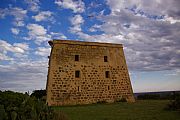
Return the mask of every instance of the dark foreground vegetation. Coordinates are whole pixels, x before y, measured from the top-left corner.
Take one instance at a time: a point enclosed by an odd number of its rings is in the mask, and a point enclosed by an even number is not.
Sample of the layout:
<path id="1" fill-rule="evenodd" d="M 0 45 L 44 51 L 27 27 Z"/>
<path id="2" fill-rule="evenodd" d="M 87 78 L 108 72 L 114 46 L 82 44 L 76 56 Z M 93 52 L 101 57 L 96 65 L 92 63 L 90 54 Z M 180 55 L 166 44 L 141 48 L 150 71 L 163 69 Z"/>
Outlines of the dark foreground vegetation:
<path id="1" fill-rule="evenodd" d="M 0 91 L 0 120 L 180 120 L 180 94 L 178 93 L 168 95 L 169 99 L 166 95 L 166 99 L 159 98 L 159 96 L 151 94 L 152 95 L 142 95 L 138 97 L 135 103 L 127 103 L 122 100 L 115 103 L 110 104 L 105 102 L 98 102 L 97 104 L 85 105 L 68 106 L 54 107 L 48 107 L 45 103 L 46 90 L 35 90 L 31 95 L 9 91 L 3 91 L 5 92 Z"/>
<path id="2" fill-rule="evenodd" d="M 55 111 L 51 108 L 49 107 L 45 104 L 45 100 L 42 94 L 40 94 L 45 92 L 43 91 L 34 91 L 31 95 L 20 93 L 9 91 L 3 91 L 5 92 L 0 91 L 0 120 L 62 120 L 66 117 L 65 116 L 64 114 L 60 114 Z"/>

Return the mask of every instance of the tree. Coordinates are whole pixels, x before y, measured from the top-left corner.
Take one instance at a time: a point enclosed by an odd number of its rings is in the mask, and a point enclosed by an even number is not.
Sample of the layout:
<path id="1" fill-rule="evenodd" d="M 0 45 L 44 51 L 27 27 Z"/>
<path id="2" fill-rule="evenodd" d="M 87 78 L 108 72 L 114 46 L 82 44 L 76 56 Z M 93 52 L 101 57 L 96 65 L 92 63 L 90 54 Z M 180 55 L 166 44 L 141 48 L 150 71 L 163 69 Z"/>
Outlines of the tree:
<path id="1" fill-rule="evenodd" d="M 46 90 L 34 90 L 32 94 L 31 93 L 31 98 L 33 96 L 37 98 L 38 99 L 42 99 L 45 95 L 46 97 Z"/>

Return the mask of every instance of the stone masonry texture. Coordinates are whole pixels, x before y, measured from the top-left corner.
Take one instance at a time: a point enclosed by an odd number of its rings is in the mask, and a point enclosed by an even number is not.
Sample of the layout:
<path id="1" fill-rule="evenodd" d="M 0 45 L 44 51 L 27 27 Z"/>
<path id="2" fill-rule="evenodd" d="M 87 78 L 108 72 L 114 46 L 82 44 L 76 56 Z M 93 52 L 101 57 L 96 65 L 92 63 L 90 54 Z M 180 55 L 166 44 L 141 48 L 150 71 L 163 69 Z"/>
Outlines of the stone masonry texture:
<path id="1" fill-rule="evenodd" d="M 47 88 L 47 104 L 50 106 L 74 105 L 81 104 L 90 104 L 100 102 L 115 102 L 120 100 L 123 98 L 127 100 L 127 102 L 135 102 L 134 98 L 132 88 L 123 50 L 122 44 L 101 43 L 93 42 L 87 42 L 67 40 L 54 40 L 49 42 L 51 49 L 51 53 L 49 57 L 49 67 L 48 72 L 46 90 Z"/>

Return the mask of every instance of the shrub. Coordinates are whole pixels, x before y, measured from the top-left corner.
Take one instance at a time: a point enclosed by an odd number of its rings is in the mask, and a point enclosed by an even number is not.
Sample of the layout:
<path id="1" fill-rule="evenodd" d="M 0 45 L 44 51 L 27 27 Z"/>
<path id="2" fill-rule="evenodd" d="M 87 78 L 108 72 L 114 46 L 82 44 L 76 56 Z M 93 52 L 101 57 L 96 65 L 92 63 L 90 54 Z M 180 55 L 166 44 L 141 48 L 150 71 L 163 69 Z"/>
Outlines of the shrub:
<path id="1" fill-rule="evenodd" d="M 24 93 L 19 93 L 11 91 L 3 91 L 5 92 L 0 92 L 0 104 L 3 105 L 4 105 L 5 110 L 8 106 L 11 107 L 19 107 L 21 105 L 22 101 L 24 101 L 28 95 L 22 94 Z"/>
<path id="2" fill-rule="evenodd" d="M 59 119 L 61 118 L 65 118 L 65 116 L 64 114 L 60 114 L 54 113 L 54 110 L 49 107 L 45 104 L 45 102 L 40 99 L 38 99 L 35 97 L 30 97 L 29 95 L 20 93 L 16 93 L 11 91 L 7 91 L 3 92 L 0 92 L 0 120 L 68 120 L 66 119 Z"/>
<path id="3" fill-rule="evenodd" d="M 8 118 L 7 117 L 4 107 L 4 105 L 0 105 L 0 120 L 4 120 Z"/>
<path id="4" fill-rule="evenodd" d="M 33 96 L 37 98 L 38 99 L 42 99 L 45 95 L 46 97 L 46 90 L 34 90 L 32 94 L 29 96 L 33 97 Z"/>
<path id="5" fill-rule="evenodd" d="M 168 110 L 180 110 L 180 95 L 176 95 L 175 100 L 171 100 L 169 104 L 167 105 L 165 109 Z"/>

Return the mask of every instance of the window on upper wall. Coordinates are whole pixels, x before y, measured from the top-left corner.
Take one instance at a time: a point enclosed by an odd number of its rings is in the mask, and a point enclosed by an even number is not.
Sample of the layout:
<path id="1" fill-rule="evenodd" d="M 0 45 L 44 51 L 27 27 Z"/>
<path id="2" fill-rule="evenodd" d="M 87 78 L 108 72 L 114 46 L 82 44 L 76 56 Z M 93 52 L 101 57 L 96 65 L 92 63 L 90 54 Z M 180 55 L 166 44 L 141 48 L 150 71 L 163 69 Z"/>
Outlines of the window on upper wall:
<path id="1" fill-rule="evenodd" d="M 109 71 L 105 71 L 105 76 L 106 78 L 110 78 L 110 72 Z"/>
<path id="2" fill-rule="evenodd" d="M 79 55 L 75 55 L 75 61 L 79 61 Z"/>
<path id="3" fill-rule="evenodd" d="M 110 90 L 110 87 L 108 85 L 108 90 Z"/>
<path id="4" fill-rule="evenodd" d="M 80 76 L 80 71 L 78 70 L 76 71 L 75 72 L 75 78 L 79 78 Z"/>
<path id="5" fill-rule="evenodd" d="M 108 62 L 108 57 L 106 56 L 104 56 L 104 62 Z"/>

